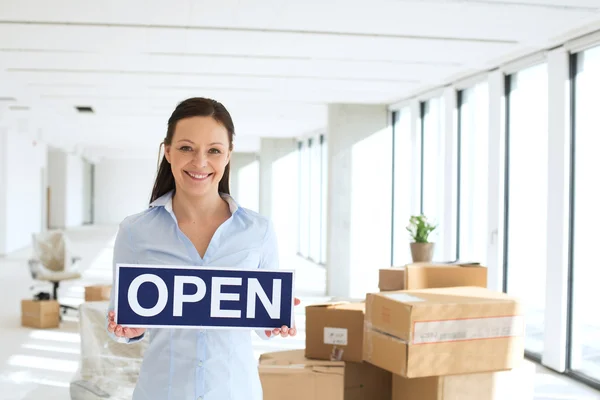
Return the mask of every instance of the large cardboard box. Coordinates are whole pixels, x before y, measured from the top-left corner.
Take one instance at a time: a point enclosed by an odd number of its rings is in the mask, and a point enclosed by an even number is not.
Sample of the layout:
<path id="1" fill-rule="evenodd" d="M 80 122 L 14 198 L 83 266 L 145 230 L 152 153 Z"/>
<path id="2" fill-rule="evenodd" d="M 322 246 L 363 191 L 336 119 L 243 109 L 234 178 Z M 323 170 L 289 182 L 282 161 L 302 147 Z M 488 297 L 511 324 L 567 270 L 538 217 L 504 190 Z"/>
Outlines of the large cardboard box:
<path id="1" fill-rule="evenodd" d="M 347 363 L 339 361 L 311 360 L 304 357 L 304 350 L 294 350 L 262 354 L 260 358 L 259 372 L 263 390 L 263 400 L 279 400 L 283 397 L 287 400 L 389 400 L 391 396 L 391 383 L 392 375 L 388 372 L 367 363 Z"/>
<path id="2" fill-rule="evenodd" d="M 362 362 L 363 329 L 364 321 L 365 303 L 339 303 L 319 304 L 306 307 L 306 343 L 305 356 L 309 358 L 340 361 Z"/>
<path id="3" fill-rule="evenodd" d="M 383 268 L 379 270 L 379 291 L 411 290 L 416 289 L 468 286 L 487 287 L 487 268 L 478 264 L 456 263 L 415 263 L 400 267 Z"/>
<path id="4" fill-rule="evenodd" d="M 42 329 L 59 327 L 60 323 L 60 307 L 58 302 L 54 300 L 33 300 L 25 299 L 21 301 L 21 322 L 22 326 Z"/>
<path id="5" fill-rule="evenodd" d="M 467 286 L 487 287 L 487 268 L 478 264 L 462 264 L 440 263 L 414 263 L 405 266 L 404 281 L 404 289 L 408 290 L 432 288 L 437 288 Z"/>
<path id="6" fill-rule="evenodd" d="M 392 386 L 392 400 L 530 400 L 534 397 L 535 365 L 528 361 L 524 361 L 520 366 L 512 370 L 507 371 L 466 374 L 437 377 L 415 378 L 405 378 L 394 374 Z"/>
<path id="7" fill-rule="evenodd" d="M 95 301 L 109 301 L 111 293 L 112 285 L 94 285 L 90 286 L 85 286 L 85 293 L 84 297 L 86 302 Z"/>
<path id="8" fill-rule="evenodd" d="M 506 370 L 516 367 L 524 357 L 524 320 L 522 307 L 517 300 L 505 294 L 478 287 L 457 287 L 374 293 L 368 294 L 366 301 L 365 326 L 363 353 L 364 360 L 401 376 L 410 378 Z"/>
<path id="9" fill-rule="evenodd" d="M 379 287 L 380 291 L 385 291 L 404 290 L 404 271 L 405 271 L 404 267 L 393 267 L 389 268 L 381 268 L 379 271 Z"/>

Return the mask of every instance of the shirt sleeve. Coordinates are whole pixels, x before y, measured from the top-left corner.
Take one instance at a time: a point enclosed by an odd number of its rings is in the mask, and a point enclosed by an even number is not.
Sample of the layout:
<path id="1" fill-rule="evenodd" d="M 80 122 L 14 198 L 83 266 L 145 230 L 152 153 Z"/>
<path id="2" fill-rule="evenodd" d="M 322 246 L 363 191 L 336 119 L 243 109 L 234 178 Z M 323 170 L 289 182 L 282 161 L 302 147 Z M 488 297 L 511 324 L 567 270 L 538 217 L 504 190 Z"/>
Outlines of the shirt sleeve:
<path id="1" fill-rule="evenodd" d="M 278 243 L 274 227 L 272 221 L 269 220 L 261 248 L 261 252 L 259 269 L 275 270 L 279 269 L 279 256 Z M 273 338 L 267 336 L 264 330 L 255 330 L 256 334 L 262 339 L 267 340 Z"/>
<path id="2" fill-rule="evenodd" d="M 115 303 L 115 291 L 116 267 L 117 263 L 134 264 L 137 262 L 130 231 L 126 221 L 123 221 L 120 225 L 115 241 L 114 247 L 113 264 L 113 281 L 109 305 L 106 317 L 106 327 L 108 327 L 108 312 L 114 311 Z M 126 344 L 135 343 L 143 339 L 146 333 L 134 338 L 118 337 L 107 330 L 107 332 L 110 338 L 117 342 Z"/>

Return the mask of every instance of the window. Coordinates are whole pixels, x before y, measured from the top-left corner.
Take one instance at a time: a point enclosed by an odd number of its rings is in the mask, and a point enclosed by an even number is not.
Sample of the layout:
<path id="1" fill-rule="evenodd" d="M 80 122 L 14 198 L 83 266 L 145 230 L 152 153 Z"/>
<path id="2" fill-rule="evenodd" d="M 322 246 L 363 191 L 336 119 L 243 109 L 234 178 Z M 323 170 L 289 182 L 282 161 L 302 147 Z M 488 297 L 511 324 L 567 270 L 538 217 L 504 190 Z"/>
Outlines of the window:
<path id="1" fill-rule="evenodd" d="M 412 177 L 413 173 L 419 173 L 419 171 L 413 171 L 411 135 L 411 119 L 410 108 L 408 107 L 394 113 L 393 128 L 393 144 L 394 148 L 393 171 L 393 222 L 392 265 L 404 265 L 411 262 L 411 257 L 409 244 L 410 242 L 409 234 L 406 229 L 411 215 Z"/>
<path id="2" fill-rule="evenodd" d="M 310 217 L 309 240 L 309 251 L 308 255 L 311 260 L 315 262 L 320 262 L 321 230 L 321 149 L 320 140 L 311 138 L 309 142 L 310 172 Z"/>
<path id="3" fill-rule="evenodd" d="M 443 98 L 439 97 L 422 104 L 423 125 L 422 130 L 422 152 L 423 156 L 422 165 L 422 213 L 430 220 L 439 225 L 430 237 L 430 241 L 435 242 L 434 260 L 442 260 L 444 247 L 443 241 L 444 237 L 441 233 L 444 229 L 442 225 L 445 207 L 444 184 L 444 162 L 445 158 L 444 129 L 444 107 Z"/>
<path id="4" fill-rule="evenodd" d="M 507 143 L 506 175 L 505 254 L 504 260 L 506 273 L 505 282 L 507 292 L 521 299 L 525 307 L 526 331 L 526 350 L 531 354 L 539 357 L 543 351 L 544 339 L 544 323 L 546 284 L 546 250 L 547 238 L 545 234 L 547 221 L 548 137 L 547 123 L 548 119 L 548 80 L 546 63 L 526 69 L 507 78 L 508 100 L 508 122 L 506 135 Z"/>
<path id="5" fill-rule="evenodd" d="M 299 230 L 298 251 L 300 255 L 317 263 L 324 263 L 326 247 L 326 210 L 327 166 L 326 162 L 327 150 L 323 134 L 298 143 L 299 163 L 299 195 L 298 222 Z"/>
<path id="6" fill-rule="evenodd" d="M 600 149 L 600 115 L 598 107 L 598 93 L 600 93 L 600 46 L 576 55 L 574 134 L 574 167 L 572 239 L 572 288 L 570 340 L 570 369 L 600 381 L 600 313 L 598 313 L 598 283 L 600 279 L 600 273 L 596 262 L 597 228 L 600 224 L 600 217 L 597 193 L 597 172 L 600 168 L 600 160 L 598 156 Z"/>
<path id="7" fill-rule="evenodd" d="M 310 157 L 308 143 L 306 142 L 299 142 L 299 181 L 300 185 L 299 196 L 299 246 L 298 251 L 302 256 L 309 257 L 309 217 L 310 213 L 309 209 L 310 205 L 310 192 L 311 188 L 310 183 Z"/>
<path id="8" fill-rule="evenodd" d="M 459 165 L 459 206 L 458 258 L 462 260 L 485 263 L 487 258 L 487 246 L 488 232 L 487 228 L 488 212 L 488 157 L 489 115 L 488 84 L 483 83 L 459 93 Z"/>

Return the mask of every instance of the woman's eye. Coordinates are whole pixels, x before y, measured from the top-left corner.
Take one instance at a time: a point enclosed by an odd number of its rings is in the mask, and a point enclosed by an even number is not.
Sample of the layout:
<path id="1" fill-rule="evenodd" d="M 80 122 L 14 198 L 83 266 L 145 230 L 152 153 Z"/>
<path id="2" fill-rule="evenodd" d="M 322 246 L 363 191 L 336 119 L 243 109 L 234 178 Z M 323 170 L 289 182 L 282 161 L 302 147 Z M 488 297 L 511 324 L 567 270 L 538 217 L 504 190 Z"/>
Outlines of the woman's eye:
<path id="1" fill-rule="evenodd" d="M 222 152 L 219 149 L 213 148 L 209 150 L 209 153 L 212 154 L 219 154 Z"/>
<path id="2" fill-rule="evenodd" d="M 183 146 L 178 150 L 186 152 L 188 151 L 190 151 L 193 149 L 189 146 Z"/>

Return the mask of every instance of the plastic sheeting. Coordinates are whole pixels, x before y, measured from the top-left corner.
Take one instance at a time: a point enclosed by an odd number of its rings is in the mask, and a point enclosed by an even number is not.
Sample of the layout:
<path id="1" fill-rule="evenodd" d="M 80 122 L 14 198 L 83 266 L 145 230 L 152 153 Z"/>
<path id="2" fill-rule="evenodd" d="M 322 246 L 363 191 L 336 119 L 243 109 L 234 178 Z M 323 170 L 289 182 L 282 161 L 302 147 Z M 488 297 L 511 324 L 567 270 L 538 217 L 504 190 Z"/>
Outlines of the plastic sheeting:
<path id="1" fill-rule="evenodd" d="M 138 377 L 143 355 L 148 343 L 147 339 L 131 344 L 124 344 L 118 343 L 110 338 L 106 329 L 106 317 L 108 302 L 85 302 L 80 307 L 81 358 L 79 368 L 70 385 L 71 400 L 97 400 L 102 399 L 121 400 L 131 400 Z"/>

